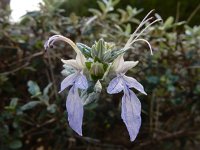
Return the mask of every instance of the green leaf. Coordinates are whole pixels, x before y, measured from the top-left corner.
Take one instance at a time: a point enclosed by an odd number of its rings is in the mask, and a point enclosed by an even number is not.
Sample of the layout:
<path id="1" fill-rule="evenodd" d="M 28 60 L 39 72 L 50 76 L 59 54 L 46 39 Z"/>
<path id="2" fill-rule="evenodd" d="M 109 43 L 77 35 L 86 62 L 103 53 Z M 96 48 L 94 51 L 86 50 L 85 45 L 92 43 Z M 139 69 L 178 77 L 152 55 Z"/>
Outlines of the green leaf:
<path id="1" fill-rule="evenodd" d="M 96 46 L 97 50 L 97 57 L 101 60 L 106 49 L 105 48 L 105 43 L 103 39 L 100 39 L 97 44 Z"/>
<path id="2" fill-rule="evenodd" d="M 47 111 L 49 111 L 51 113 L 55 113 L 56 112 L 56 108 L 57 108 L 56 104 L 52 104 L 47 107 Z"/>
<path id="3" fill-rule="evenodd" d="M 12 98 L 10 104 L 11 107 L 15 108 L 17 106 L 18 102 L 18 98 Z"/>
<path id="4" fill-rule="evenodd" d="M 9 148 L 14 149 L 18 149 L 22 147 L 22 142 L 19 140 L 14 140 L 15 141 L 11 141 L 9 144 Z"/>
<path id="5" fill-rule="evenodd" d="M 23 111 L 28 110 L 33 108 L 39 104 L 43 103 L 40 101 L 32 101 L 30 102 L 29 102 L 22 106 L 21 109 Z"/>
<path id="6" fill-rule="evenodd" d="M 44 96 L 48 95 L 49 89 L 51 88 L 52 84 L 53 83 L 50 83 L 44 88 L 43 93 Z"/>
<path id="7" fill-rule="evenodd" d="M 8 110 L 15 110 L 18 103 L 18 98 L 12 98 L 10 102 L 9 106 L 5 106 L 4 108 Z"/>
<path id="8" fill-rule="evenodd" d="M 159 82 L 159 78 L 156 76 L 151 76 L 147 77 L 148 82 L 153 84 L 157 84 Z"/>
<path id="9" fill-rule="evenodd" d="M 103 62 L 108 62 L 109 58 L 110 60 L 111 55 L 111 51 L 107 51 L 104 55 L 103 58 Z"/>
<path id="10" fill-rule="evenodd" d="M 33 81 L 28 81 L 28 89 L 29 93 L 33 96 L 40 95 L 41 94 L 40 89 L 37 83 Z"/>
<path id="11" fill-rule="evenodd" d="M 129 24 L 127 24 L 125 30 L 125 32 L 128 36 L 131 32 L 131 25 Z"/>
<path id="12" fill-rule="evenodd" d="M 100 1 L 97 1 L 97 2 L 99 6 L 102 11 L 102 12 L 106 12 L 106 7 L 104 3 Z"/>
<path id="13" fill-rule="evenodd" d="M 84 44 L 80 43 L 76 43 L 77 46 L 83 54 L 83 55 L 87 57 L 91 57 L 91 48 Z"/>
<path id="14" fill-rule="evenodd" d="M 98 17 L 102 16 L 102 13 L 98 10 L 94 9 L 90 8 L 92 9 L 89 9 L 89 12 L 93 13 L 93 15 L 100 16 Z"/>
<path id="15" fill-rule="evenodd" d="M 169 17 L 168 17 L 163 26 L 165 27 L 163 28 L 167 28 L 171 27 L 173 22 L 174 22 L 174 18 L 171 16 Z"/>
<path id="16" fill-rule="evenodd" d="M 113 1 L 112 2 L 113 7 L 114 6 L 118 4 L 120 1 L 121 0 L 115 0 Z"/>
<path id="17" fill-rule="evenodd" d="M 92 63 L 93 62 L 85 62 L 85 64 L 88 70 L 90 70 Z"/>

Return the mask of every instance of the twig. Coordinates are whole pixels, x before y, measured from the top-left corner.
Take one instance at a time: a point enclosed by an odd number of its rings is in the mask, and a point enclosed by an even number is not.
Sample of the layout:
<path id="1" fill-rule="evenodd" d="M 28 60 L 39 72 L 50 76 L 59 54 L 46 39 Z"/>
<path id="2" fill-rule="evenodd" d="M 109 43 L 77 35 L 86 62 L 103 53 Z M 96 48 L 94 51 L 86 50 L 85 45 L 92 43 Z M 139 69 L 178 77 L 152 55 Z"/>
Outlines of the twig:
<path id="1" fill-rule="evenodd" d="M 194 8 L 194 10 L 189 17 L 188 16 L 187 23 L 189 23 L 191 21 L 194 16 L 198 11 L 200 8 L 200 3 L 196 8 L 195 10 Z"/>
<path id="2" fill-rule="evenodd" d="M 154 104 L 155 94 L 155 90 L 153 90 L 152 95 L 152 97 L 150 103 L 150 114 L 149 112 L 150 116 L 149 114 L 150 120 L 149 118 L 150 122 L 150 124 L 149 122 L 150 126 L 150 134 L 153 130 L 153 117 L 154 113 L 153 115 Z"/>
<path id="3" fill-rule="evenodd" d="M 199 134 L 198 132 L 189 132 L 182 130 L 181 131 L 173 132 L 175 133 L 168 134 L 164 136 L 156 138 L 154 138 L 151 140 L 140 144 L 139 147 L 143 147 L 146 146 L 153 144 L 157 144 L 159 142 L 166 140 L 173 140 L 180 137 L 185 136 L 189 136 Z"/>
<path id="4" fill-rule="evenodd" d="M 25 61 L 29 61 L 34 58 L 36 57 L 44 54 L 43 50 L 42 52 L 38 52 L 33 54 L 32 55 L 19 60 L 18 59 L 18 63 L 21 62 Z M 16 65 L 16 62 L 9 64 L 8 67 L 15 65 Z"/>
<path id="5" fill-rule="evenodd" d="M 160 109 L 160 100 L 158 97 L 156 100 L 156 106 L 155 119 L 155 129 L 157 130 L 159 127 L 159 123 Z M 156 131 L 154 135 L 155 136 L 157 136 Z"/>
<path id="6" fill-rule="evenodd" d="M 7 75 L 12 74 L 22 69 L 23 68 L 24 68 L 29 65 L 29 62 L 28 62 L 23 65 L 13 70 L 1 73 L 0 74 L 1 75 Z"/>
<path id="7" fill-rule="evenodd" d="M 107 148 L 112 149 L 116 149 L 127 150 L 127 148 L 126 148 L 122 145 L 115 144 L 105 143 L 97 139 L 93 139 L 88 137 L 84 137 L 76 136 L 76 137 L 81 139 L 82 140 L 86 141 L 91 144 L 95 145 L 96 147 Z"/>
<path id="8" fill-rule="evenodd" d="M 24 133 L 23 136 L 25 136 L 33 132 L 38 130 L 39 129 L 52 123 L 56 121 L 56 118 L 53 118 L 49 120 L 40 125 L 36 125 L 36 128 L 32 128 L 32 129 Z"/>
<path id="9" fill-rule="evenodd" d="M 180 16 L 180 5 L 181 5 L 179 1 L 177 3 L 176 15 L 175 19 L 175 23 L 178 23 Z M 176 26 L 174 26 L 173 31 L 174 33 L 176 30 Z"/>
<path id="10" fill-rule="evenodd" d="M 55 93 L 56 99 L 58 99 L 58 95 L 57 88 L 55 82 L 56 84 L 55 79 L 52 66 L 53 66 L 53 65 L 50 58 L 49 53 L 47 53 L 48 60 L 49 64 L 50 68 L 49 66 L 50 70 L 50 74 L 52 79 L 54 92 Z"/>

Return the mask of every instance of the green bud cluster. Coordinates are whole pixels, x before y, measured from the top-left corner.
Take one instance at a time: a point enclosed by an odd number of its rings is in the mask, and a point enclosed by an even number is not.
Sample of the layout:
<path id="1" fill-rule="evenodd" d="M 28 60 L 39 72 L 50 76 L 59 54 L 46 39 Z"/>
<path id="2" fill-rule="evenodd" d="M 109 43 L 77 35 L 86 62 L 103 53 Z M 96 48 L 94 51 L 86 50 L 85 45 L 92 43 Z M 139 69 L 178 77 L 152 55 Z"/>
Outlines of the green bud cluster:
<path id="1" fill-rule="evenodd" d="M 115 52 L 114 47 L 115 45 L 112 43 L 108 43 L 106 42 L 102 39 L 101 39 L 97 42 L 95 42 L 95 43 L 91 48 L 81 43 L 77 43 L 77 46 L 83 54 L 87 59 L 86 63 L 85 61 L 86 66 L 89 71 L 91 79 L 94 80 L 98 80 L 103 78 L 105 73 L 108 71 L 109 65 L 110 65 L 112 60 L 113 60 L 118 56 L 113 52 Z"/>

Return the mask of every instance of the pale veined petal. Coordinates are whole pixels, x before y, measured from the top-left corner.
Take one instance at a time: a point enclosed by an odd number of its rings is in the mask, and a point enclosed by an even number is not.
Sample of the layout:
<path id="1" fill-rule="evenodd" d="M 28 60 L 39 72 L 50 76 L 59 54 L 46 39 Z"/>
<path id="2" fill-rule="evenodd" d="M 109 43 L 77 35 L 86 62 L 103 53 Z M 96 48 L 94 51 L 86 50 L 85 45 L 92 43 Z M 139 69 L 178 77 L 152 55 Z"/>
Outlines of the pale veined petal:
<path id="1" fill-rule="evenodd" d="M 76 58 L 76 60 L 80 68 L 84 68 L 86 60 L 85 56 L 80 52 L 78 52 Z"/>
<path id="2" fill-rule="evenodd" d="M 135 79 L 131 77 L 125 76 L 124 74 L 123 78 L 125 83 L 128 87 L 129 88 L 134 88 L 140 92 L 146 95 L 148 94 L 144 91 L 144 87 Z"/>
<path id="3" fill-rule="evenodd" d="M 139 61 L 124 61 L 123 54 L 121 54 L 121 55 L 117 57 L 114 61 L 112 65 L 112 70 L 113 70 L 117 73 L 125 73 L 130 69 L 134 67 L 138 64 Z"/>
<path id="4" fill-rule="evenodd" d="M 73 85 L 77 77 L 77 73 L 74 73 L 70 75 L 65 78 L 61 83 L 61 88 L 59 92 L 59 93 L 63 91 L 63 90 L 71 85 Z"/>
<path id="5" fill-rule="evenodd" d="M 76 57 L 76 61 L 75 59 L 66 60 L 62 59 L 61 60 L 63 63 L 73 67 L 74 68 L 78 70 L 80 70 L 84 68 L 86 59 L 84 55 L 80 52 L 78 52 Z"/>
<path id="6" fill-rule="evenodd" d="M 82 89 L 87 89 L 88 87 L 88 82 L 85 76 L 81 73 L 80 72 L 76 79 L 75 83 L 75 87 Z"/>
<path id="7" fill-rule="evenodd" d="M 130 69 L 131 69 L 136 66 L 139 62 L 140 61 L 125 61 L 123 65 L 123 66 L 120 71 L 121 73 L 125 73 Z"/>
<path id="8" fill-rule="evenodd" d="M 67 97 L 66 106 L 68 115 L 68 119 L 70 127 L 77 133 L 81 136 L 82 136 L 82 129 L 83 113 L 83 105 L 78 93 L 78 89 L 74 86 L 72 86 Z"/>
<path id="9" fill-rule="evenodd" d="M 118 93 L 122 91 L 124 88 L 122 79 L 119 75 L 119 77 L 115 77 L 115 78 L 111 80 L 107 88 L 107 92 L 110 94 Z"/>
<path id="10" fill-rule="evenodd" d="M 116 73 L 120 73 L 120 72 L 123 67 L 124 61 L 123 54 L 122 54 L 118 56 L 114 61 L 111 67 L 111 69 L 115 71 Z"/>
<path id="11" fill-rule="evenodd" d="M 139 100 L 136 96 L 131 90 L 127 89 L 128 91 L 125 92 L 122 98 L 121 116 L 126 126 L 129 133 L 130 138 L 131 142 L 132 140 L 133 142 L 138 134 L 141 124 L 141 115 L 140 117 L 141 111 L 141 104 Z"/>
<path id="12" fill-rule="evenodd" d="M 65 64 L 70 66 L 73 67 L 73 68 L 78 70 L 81 69 L 81 68 L 77 62 L 77 61 L 73 59 L 67 60 L 61 59 L 61 61 Z"/>

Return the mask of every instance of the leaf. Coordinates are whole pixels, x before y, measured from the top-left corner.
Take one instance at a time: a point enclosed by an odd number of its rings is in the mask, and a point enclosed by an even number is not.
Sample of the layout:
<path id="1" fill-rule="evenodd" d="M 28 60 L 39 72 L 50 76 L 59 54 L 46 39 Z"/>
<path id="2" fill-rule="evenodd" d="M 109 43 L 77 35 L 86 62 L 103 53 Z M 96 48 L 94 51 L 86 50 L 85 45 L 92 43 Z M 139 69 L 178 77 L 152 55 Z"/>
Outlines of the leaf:
<path id="1" fill-rule="evenodd" d="M 93 9 L 92 8 L 88 10 L 90 11 L 88 12 L 94 13 L 92 14 L 100 17 L 102 14 L 99 10 Z"/>
<path id="2" fill-rule="evenodd" d="M 105 43 L 103 39 L 101 39 L 97 42 L 96 47 L 97 53 L 97 57 L 101 60 L 102 60 L 103 54 L 104 54 L 106 50 L 105 47 Z"/>
<path id="3" fill-rule="evenodd" d="M 106 12 L 106 7 L 104 3 L 100 1 L 97 1 L 97 2 L 99 6 L 102 11 L 102 12 Z"/>
<path id="4" fill-rule="evenodd" d="M 93 102 L 98 100 L 100 96 L 100 94 L 102 90 L 102 86 L 99 80 L 98 80 L 94 86 L 93 88 L 93 92 L 89 93 L 86 92 L 88 91 L 81 91 L 83 92 L 82 95 L 81 99 L 83 99 L 83 105 L 87 105 Z"/>
<path id="5" fill-rule="evenodd" d="M 85 56 L 87 57 L 91 57 L 90 51 L 91 53 L 91 48 L 86 45 L 85 45 L 81 43 L 76 43 L 77 46 L 84 55 Z"/>
<path id="6" fill-rule="evenodd" d="M 131 25 L 129 24 L 127 24 L 125 30 L 125 32 L 128 36 L 131 32 Z"/>
<path id="7" fill-rule="evenodd" d="M 19 140 L 14 140 L 13 142 L 12 140 L 10 144 L 9 142 L 9 148 L 14 149 L 18 149 L 22 147 L 22 142 Z"/>
<path id="8" fill-rule="evenodd" d="M 103 62 L 108 62 L 109 58 L 110 60 L 111 55 L 111 51 L 107 51 L 104 55 L 103 58 Z"/>
<path id="9" fill-rule="evenodd" d="M 39 104 L 43 103 L 40 101 L 32 101 L 30 102 L 29 102 L 22 106 L 21 109 L 23 111 L 28 110 L 33 108 Z"/>
<path id="10" fill-rule="evenodd" d="M 172 24 L 174 22 L 174 18 L 171 16 L 169 17 L 168 17 L 163 26 L 165 27 L 163 28 L 169 28 Z"/>
<path id="11" fill-rule="evenodd" d="M 48 95 L 49 89 L 51 88 L 52 84 L 53 83 L 50 83 L 44 88 L 43 93 L 44 96 Z"/>
<path id="12" fill-rule="evenodd" d="M 159 78 L 155 76 L 151 76 L 147 77 L 147 80 L 149 83 L 156 84 L 159 82 Z"/>
<path id="13" fill-rule="evenodd" d="M 112 2 L 113 7 L 114 6 L 118 4 L 120 1 L 121 0 L 115 0 L 113 1 Z"/>
<path id="14" fill-rule="evenodd" d="M 88 70 L 90 70 L 92 63 L 93 62 L 85 62 L 85 64 Z"/>
<path id="15" fill-rule="evenodd" d="M 29 93 L 33 96 L 40 95 L 41 93 L 40 89 L 37 83 L 33 81 L 29 80 L 31 81 L 28 81 L 28 89 Z"/>
<path id="16" fill-rule="evenodd" d="M 49 111 L 51 113 L 55 113 L 56 112 L 56 108 L 57 108 L 56 104 L 52 104 L 47 107 L 47 111 Z"/>
<path id="17" fill-rule="evenodd" d="M 10 107 L 16 108 L 15 107 L 17 106 L 18 102 L 18 98 L 12 98 L 10 103 Z"/>

